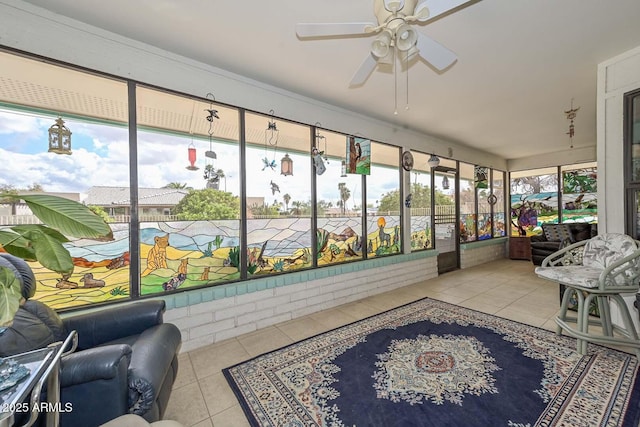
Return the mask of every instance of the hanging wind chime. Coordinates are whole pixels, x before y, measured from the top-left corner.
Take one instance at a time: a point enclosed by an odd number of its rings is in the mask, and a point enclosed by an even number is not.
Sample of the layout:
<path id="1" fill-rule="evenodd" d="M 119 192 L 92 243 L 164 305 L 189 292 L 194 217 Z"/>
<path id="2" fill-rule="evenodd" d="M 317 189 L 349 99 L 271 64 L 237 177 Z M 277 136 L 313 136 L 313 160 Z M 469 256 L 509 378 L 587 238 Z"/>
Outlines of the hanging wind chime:
<path id="1" fill-rule="evenodd" d="M 263 160 L 263 166 L 262 170 L 269 168 L 273 171 L 275 171 L 276 164 L 275 157 L 276 150 L 279 136 L 279 132 L 275 121 L 273 118 L 274 110 L 270 110 L 271 118 L 268 122 L 268 126 L 265 132 L 265 154 Z M 273 156 L 271 160 L 269 160 L 269 148 L 272 147 Z"/>
<path id="2" fill-rule="evenodd" d="M 204 174 L 204 178 L 206 181 L 206 187 L 211 188 L 218 189 L 219 177 L 218 173 L 215 170 L 213 162 L 217 157 L 216 153 L 213 150 L 213 125 L 214 119 L 219 119 L 218 111 L 213 108 L 213 103 L 216 99 L 212 93 L 208 93 L 206 97 L 210 100 L 209 108 L 204 110 L 209 114 L 205 117 L 209 124 L 209 128 L 208 132 L 209 138 L 209 150 L 205 151 L 205 156 L 207 159 Z"/>
<path id="3" fill-rule="evenodd" d="M 577 111 L 581 108 L 579 107 L 574 109 L 573 106 L 573 97 L 571 100 L 571 109 L 565 112 L 568 121 L 569 120 L 570 121 L 569 130 L 566 134 L 568 134 L 570 138 L 570 148 L 573 148 L 573 137 L 575 133 L 574 120 L 577 115 Z"/>

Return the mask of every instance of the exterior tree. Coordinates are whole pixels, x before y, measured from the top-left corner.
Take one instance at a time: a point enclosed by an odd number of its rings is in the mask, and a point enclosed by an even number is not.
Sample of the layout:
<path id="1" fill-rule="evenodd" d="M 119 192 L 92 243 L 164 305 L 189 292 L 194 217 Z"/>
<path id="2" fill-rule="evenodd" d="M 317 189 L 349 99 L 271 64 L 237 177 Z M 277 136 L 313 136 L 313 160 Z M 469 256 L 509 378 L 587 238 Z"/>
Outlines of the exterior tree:
<path id="1" fill-rule="evenodd" d="M 291 196 L 287 193 L 286 193 L 282 196 L 285 204 L 285 208 L 288 213 L 289 210 L 289 203 L 291 199 Z"/>
<path id="2" fill-rule="evenodd" d="M 350 191 L 346 184 L 347 183 L 342 182 L 338 184 L 338 188 L 340 193 L 340 202 L 341 208 L 343 215 L 346 211 L 346 202 L 350 197 Z"/>
<path id="3" fill-rule="evenodd" d="M 415 183 L 411 184 L 412 198 L 412 208 L 429 208 L 431 205 L 431 187 L 419 183 Z M 385 194 L 381 197 L 378 209 L 381 212 L 398 212 L 400 209 L 400 194 L 399 190 L 394 190 Z M 454 201 L 448 196 L 437 190 L 435 192 L 435 205 L 453 205 Z"/>
<path id="4" fill-rule="evenodd" d="M 204 220 L 227 219 L 237 219 L 240 215 L 240 202 L 238 197 L 226 192 L 213 189 L 204 189 L 202 190 L 191 190 L 173 209 L 173 213 L 180 220 Z"/>
<path id="5" fill-rule="evenodd" d="M 192 188 L 188 187 L 187 183 L 172 182 L 161 188 L 176 189 L 190 189 Z"/>

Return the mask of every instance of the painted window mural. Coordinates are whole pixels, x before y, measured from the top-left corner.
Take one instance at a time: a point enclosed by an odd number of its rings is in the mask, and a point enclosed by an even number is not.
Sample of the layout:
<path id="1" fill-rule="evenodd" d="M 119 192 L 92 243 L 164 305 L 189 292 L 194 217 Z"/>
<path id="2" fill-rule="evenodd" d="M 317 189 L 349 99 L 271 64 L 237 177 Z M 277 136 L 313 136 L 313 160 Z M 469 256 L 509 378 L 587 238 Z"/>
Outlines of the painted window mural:
<path id="1" fill-rule="evenodd" d="M 0 76 L 6 84 L 0 87 L 0 158 L 8 160 L 0 171 L 0 228 L 37 222 L 25 203 L 3 202 L 2 193 L 34 192 L 62 196 L 85 204 L 109 223 L 115 239 L 107 242 L 75 238 L 64 244 L 73 257 L 74 273 L 62 276 L 32 262 L 37 282 L 36 297 L 58 310 L 217 285 L 254 278 L 402 253 L 402 238 L 411 239 L 411 251 L 437 248 L 436 236 L 447 237 L 455 245 L 457 161 L 442 159 L 442 164 L 451 166 L 434 178 L 427 162 L 429 155 L 415 152 L 415 170 L 402 172 L 399 147 L 325 129 L 318 122 L 313 126 L 291 122 L 278 116 L 275 111 L 257 113 L 217 102 L 213 94 L 186 95 L 0 51 Z M 63 126 L 71 133 L 47 141 L 51 130 Z M 445 220 L 434 233 L 432 204 Z M 464 172 L 463 189 L 473 188 L 473 174 Z M 402 230 L 403 213 L 410 214 L 411 230 Z M 128 123 L 130 108 L 136 108 L 136 124 Z M 465 212 L 465 222 L 476 214 L 471 204 Z M 42 92 L 36 97 L 26 96 L 34 86 Z M 408 195 L 401 190 L 403 176 L 407 181 Z"/>
<path id="2" fill-rule="evenodd" d="M 14 88 L 14 91 L 0 90 L 2 104 L 13 107 L 0 110 L 0 158 L 4 160 L 0 173 L 0 192 L 19 193 L 44 193 L 86 203 L 109 223 L 114 235 L 114 241 L 101 242 L 84 239 L 74 239 L 64 244 L 72 256 L 74 269 L 71 274 L 60 275 L 45 268 L 37 262 L 28 263 L 36 275 L 37 286 L 35 298 L 57 309 L 85 305 L 90 303 L 114 301 L 129 297 L 129 225 L 124 210 L 108 210 L 85 200 L 93 187 L 98 185 L 129 188 L 127 109 L 127 82 L 104 78 L 5 53 L 0 52 L 0 65 L 4 89 Z M 0 227 L 39 222 L 24 203 L 3 204 L 0 199 Z M 56 124 L 57 119 L 71 132 L 63 145 L 59 139 L 47 146 L 49 134 Z M 85 115 L 81 117 L 66 112 L 73 111 L 77 87 L 85 88 L 81 98 L 87 107 Z M 39 88 L 38 96 L 28 99 L 20 97 L 19 93 L 31 93 L 34 86 Z M 131 198 L 127 191 L 117 195 L 121 201 Z"/>
<path id="3" fill-rule="evenodd" d="M 476 220 L 480 220 L 476 214 L 476 177 L 474 165 L 459 162 L 460 188 L 460 243 L 468 242 L 477 240 L 477 235 Z M 488 219 L 490 224 L 490 219 L 486 216 L 482 214 L 482 225 L 486 224 Z"/>
<path id="4" fill-rule="evenodd" d="M 235 256 L 240 234 L 238 111 L 209 101 L 181 96 L 139 86 L 136 93 L 138 116 L 138 206 L 140 222 L 139 248 L 140 268 L 140 295 L 146 295 L 240 279 L 239 260 Z M 111 197 L 110 203 L 123 203 Z"/>
<path id="5" fill-rule="evenodd" d="M 313 266 L 311 246 L 311 170 L 312 166 L 311 143 L 311 128 L 269 116 L 246 113 L 246 128 L 247 146 L 246 150 L 247 226 L 247 271 L 249 276 L 275 274 Z"/>
<path id="6" fill-rule="evenodd" d="M 323 167 L 315 167 L 316 181 L 316 197 L 317 227 L 316 232 L 317 262 L 319 266 L 363 259 L 363 254 L 362 189 L 363 177 L 359 174 L 348 173 L 347 160 L 344 156 L 345 149 L 354 138 L 349 138 L 346 144 L 344 135 L 322 130 L 316 128 L 314 139 L 314 146 L 320 154 Z M 369 158 L 370 144 L 367 144 L 360 155 Z"/>
<path id="7" fill-rule="evenodd" d="M 379 143 L 371 142 L 371 174 L 367 180 L 367 204 L 374 202 L 376 207 L 374 215 L 368 215 L 367 220 L 366 249 L 368 258 L 400 253 L 401 249 L 401 217 L 400 213 L 402 204 L 400 190 L 400 174 L 399 170 L 400 158 L 400 148 Z"/>
<path id="8" fill-rule="evenodd" d="M 432 222 L 431 169 L 427 163 L 430 155 L 418 152 L 413 152 L 414 162 L 414 167 L 410 172 L 411 182 L 410 186 L 411 204 L 410 212 L 411 218 L 411 251 L 418 251 L 433 248 Z"/>
<path id="9" fill-rule="evenodd" d="M 547 222 L 558 223 L 558 168 L 545 168 L 511 173 L 511 236 L 525 236 L 541 233 L 540 224 Z"/>
<path id="10" fill-rule="evenodd" d="M 595 164 L 577 165 L 570 167 L 563 167 L 561 171 L 562 177 L 562 222 L 593 222 L 597 221 L 597 169 Z"/>
<path id="11" fill-rule="evenodd" d="M 491 172 L 492 174 L 492 190 L 488 199 L 493 208 L 493 237 L 501 237 L 506 236 L 507 230 L 505 214 L 505 172 L 493 169 Z"/>

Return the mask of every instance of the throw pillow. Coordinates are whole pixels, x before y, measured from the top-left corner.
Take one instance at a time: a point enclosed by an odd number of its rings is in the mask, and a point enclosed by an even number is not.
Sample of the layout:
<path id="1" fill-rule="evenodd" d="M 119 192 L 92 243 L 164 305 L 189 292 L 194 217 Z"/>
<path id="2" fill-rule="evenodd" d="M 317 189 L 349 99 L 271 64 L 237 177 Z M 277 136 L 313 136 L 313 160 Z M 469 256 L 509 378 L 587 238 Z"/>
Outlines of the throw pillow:
<path id="1" fill-rule="evenodd" d="M 571 234 L 568 225 L 564 224 L 542 224 L 543 233 L 548 241 L 571 241 Z"/>

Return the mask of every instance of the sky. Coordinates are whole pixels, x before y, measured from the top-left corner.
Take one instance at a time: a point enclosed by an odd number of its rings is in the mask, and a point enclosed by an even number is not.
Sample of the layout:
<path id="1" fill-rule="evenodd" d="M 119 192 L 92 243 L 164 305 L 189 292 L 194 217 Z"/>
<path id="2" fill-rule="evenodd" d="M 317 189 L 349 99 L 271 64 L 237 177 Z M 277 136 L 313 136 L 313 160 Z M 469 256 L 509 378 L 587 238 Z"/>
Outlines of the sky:
<path id="1" fill-rule="evenodd" d="M 91 186 L 129 186 L 129 149 L 127 128 L 65 119 L 65 124 L 72 132 L 72 155 L 62 155 L 48 152 L 48 130 L 56 118 L 35 115 L 30 113 L 0 110 L 0 184 L 11 185 L 20 189 L 39 183 L 47 192 L 79 192 L 82 197 Z M 204 166 L 212 162 L 214 169 L 223 169 L 226 178 L 220 180 L 220 189 L 239 194 L 240 169 L 237 145 L 219 142 L 146 131 L 139 131 L 138 136 L 138 178 L 140 187 L 161 187 L 173 182 L 184 183 L 196 189 L 205 187 Z M 293 201 L 310 201 L 311 154 L 288 153 L 293 160 L 293 176 L 280 175 L 280 160 L 285 152 L 261 147 L 246 149 L 247 193 L 249 197 L 265 197 L 265 202 L 283 201 L 282 196 L 287 192 Z M 332 202 L 335 206 L 339 199 L 338 183 L 345 182 L 351 193 L 347 208 L 359 206 L 362 193 L 361 177 L 357 175 L 340 176 L 341 161 L 338 157 L 323 160 L 327 169 L 325 173 L 317 176 L 318 199 Z M 367 177 L 367 203 L 373 205 L 382 195 L 399 187 L 399 170 L 372 165 L 371 175 Z M 191 145 L 196 148 L 197 158 L 195 164 L 200 170 L 192 171 L 186 169 L 189 164 L 188 149 Z M 217 158 L 213 160 L 204 157 L 207 150 L 215 151 Z M 265 165 L 264 158 L 276 163 L 275 171 Z M 272 193 L 271 181 L 279 187 L 280 192 Z"/>

